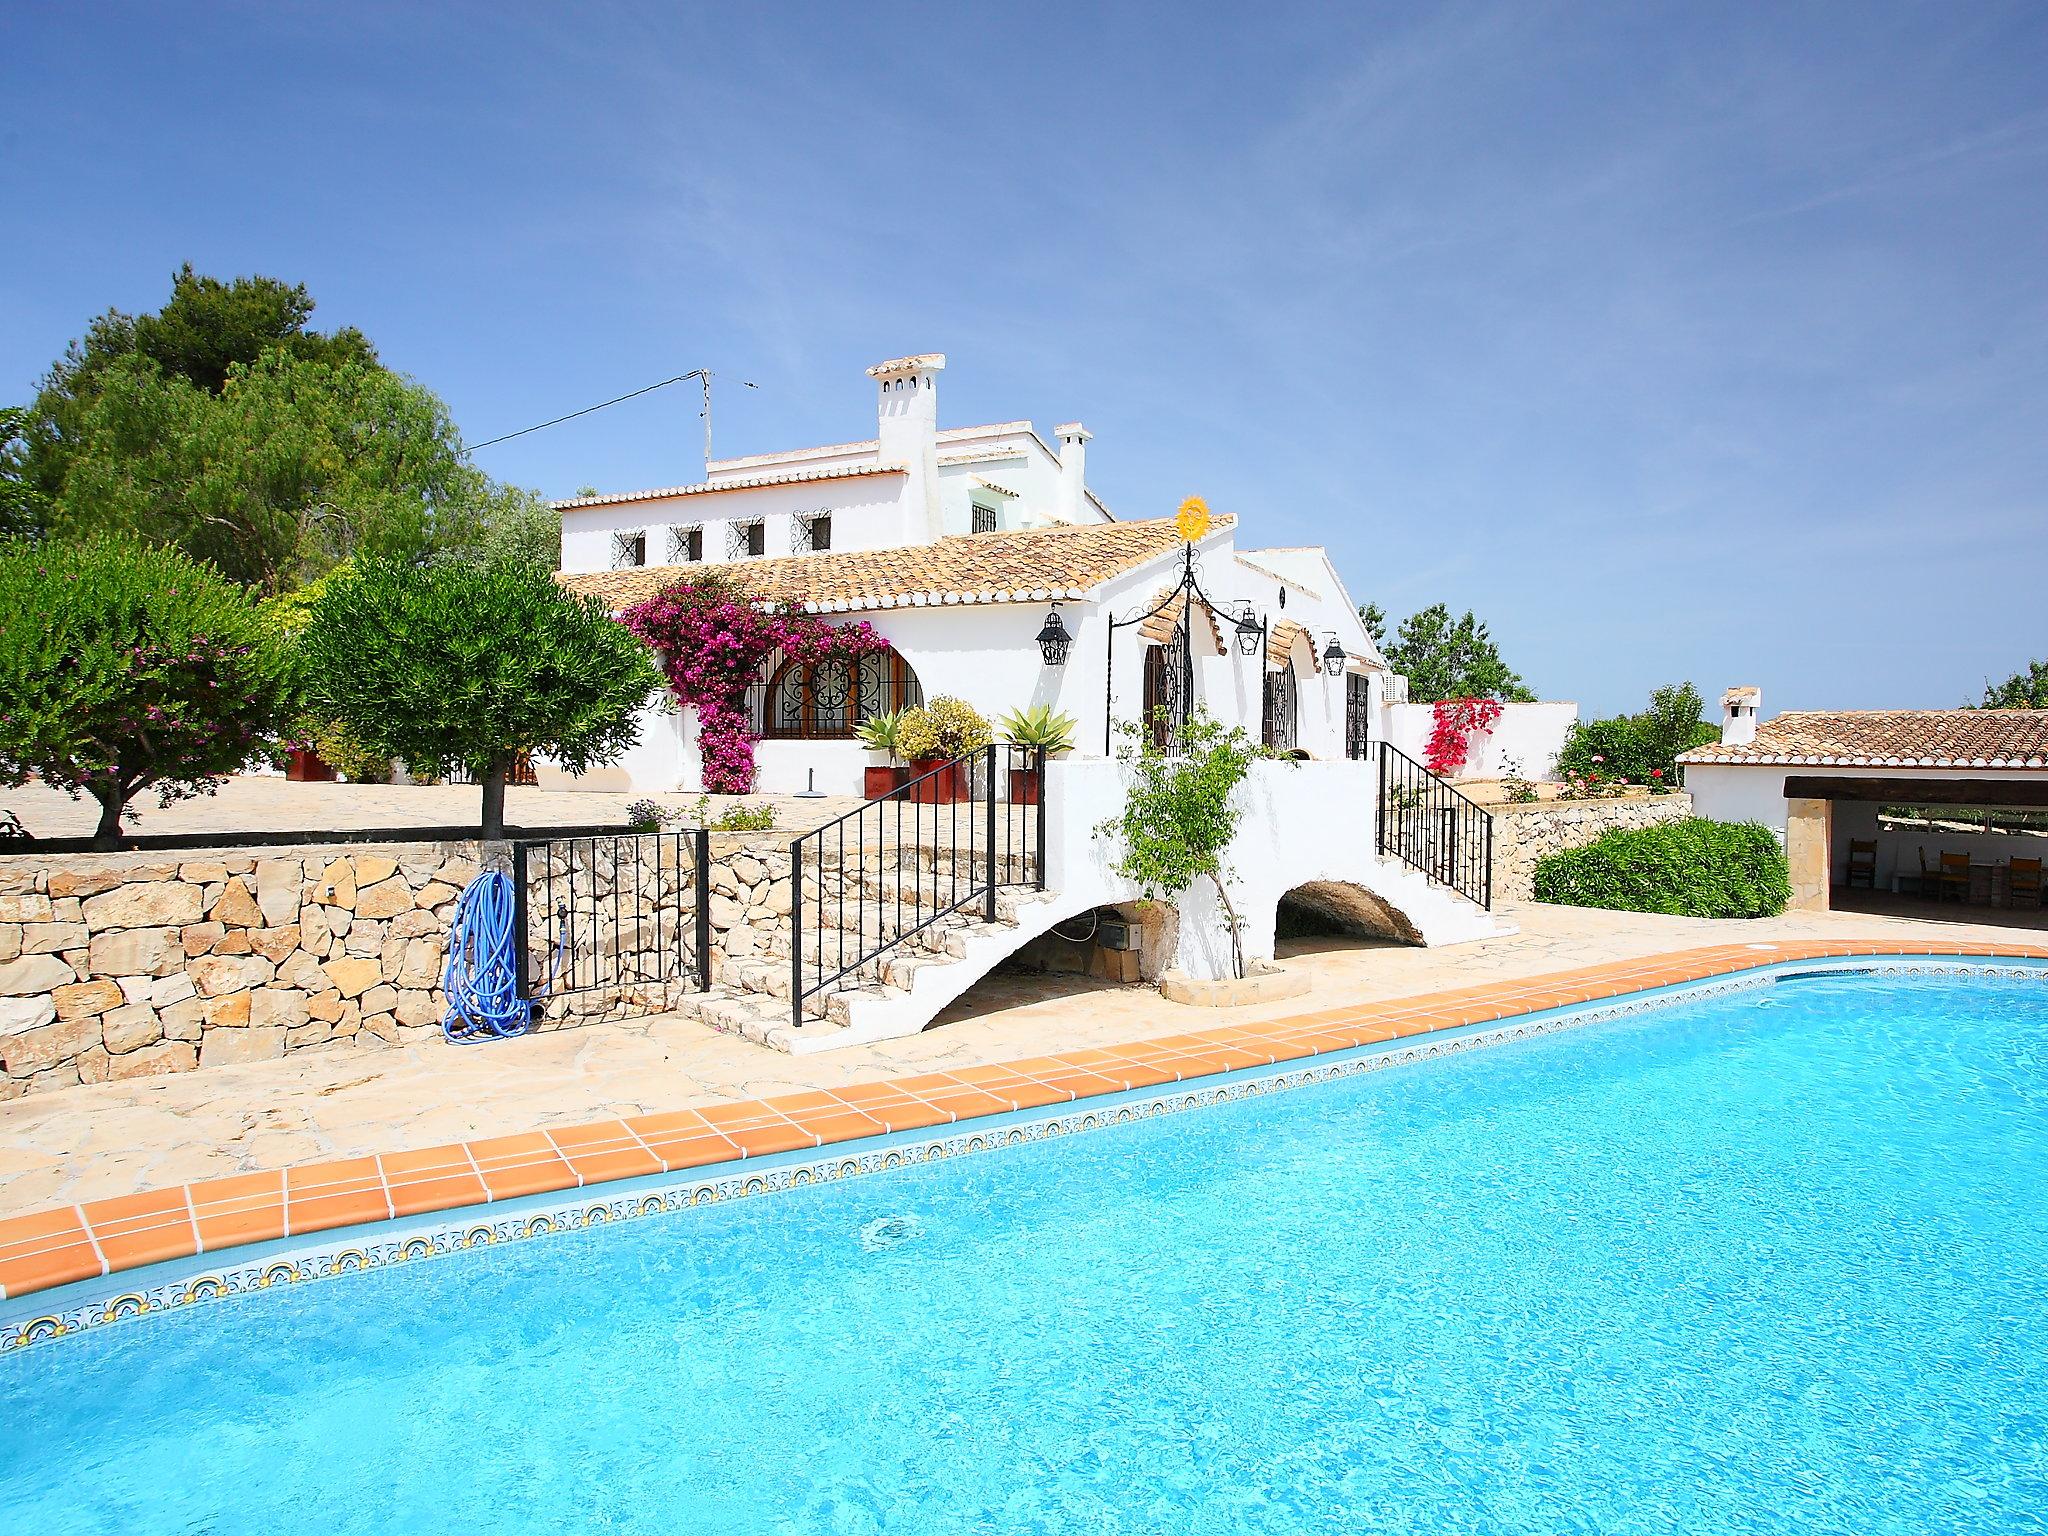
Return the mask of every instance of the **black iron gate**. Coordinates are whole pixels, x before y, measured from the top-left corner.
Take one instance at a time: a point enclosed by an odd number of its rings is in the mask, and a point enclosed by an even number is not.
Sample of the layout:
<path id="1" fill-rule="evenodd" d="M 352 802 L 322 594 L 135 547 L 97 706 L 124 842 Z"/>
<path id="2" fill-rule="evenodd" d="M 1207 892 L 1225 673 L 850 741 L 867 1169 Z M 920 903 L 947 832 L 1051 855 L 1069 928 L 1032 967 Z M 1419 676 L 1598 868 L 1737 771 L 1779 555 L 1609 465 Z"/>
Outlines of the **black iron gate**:
<path id="1" fill-rule="evenodd" d="M 512 845 L 512 875 L 521 997 L 541 999 L 674 983 L 706 991 L 710 985 L 709 834 L 696 830 L 517 840 Z"/>

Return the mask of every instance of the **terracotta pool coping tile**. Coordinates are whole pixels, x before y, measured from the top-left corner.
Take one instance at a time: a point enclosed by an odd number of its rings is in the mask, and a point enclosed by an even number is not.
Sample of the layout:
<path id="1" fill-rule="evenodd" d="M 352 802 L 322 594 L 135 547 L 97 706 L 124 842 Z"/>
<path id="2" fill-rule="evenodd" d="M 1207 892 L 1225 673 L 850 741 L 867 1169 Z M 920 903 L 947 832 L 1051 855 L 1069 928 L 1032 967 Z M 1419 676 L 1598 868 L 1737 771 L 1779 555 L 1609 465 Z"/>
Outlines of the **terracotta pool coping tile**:
<path id="1" fill-rule="evenodd" d="M 882 1123 L 888 1131 L 895 1132 L 922 1129 L 935 1125 L 950 1124 L 953 1117 L 947 1112 L 924 1099 L 904 1097 L 899 1101 L 883 1103 L 870 1100 L 852 1106 L 860 1112 Z"/>
<path id="2" fill-rule="evenodd" d="M 467 1174 L 474 1175 L 475 1169 L 465 1145 L 457 1143 L 410 1151 L 402 1151 L 382 1154 L 380 1160 L 387 1184 L 394 1185 L 404 1181 L 416 1181 L 422 1178 Z"/>
<path id="3" fill-rule="evenodd" d="M 637 1143 L 608 1150 L 565 1150 L 564 1154 L 584 1186 L 666 1172 L 664 1162 L 650 1149 Z"/>
<path id="4" fill-rule="evenodd" d="M 481 1139 L 464 1144 L 479 1170 L 523 1162 L 531 1159 L 557 1157 L 554 1145 L 543 1132 L 534 1131 Z"/>
<path id="5" fill-rule="evenodd" d="M 748 1157 L 764 1156 L 786 1151 L 815 1148 L 820 1143 L 814 1134 L 787 1120 L 776 1124 L 736 1127 L 724 1133 Z"/>
<path id="6" fill-rule="evenodd" d="M 295 1202 L 303 1195 L 320 1195 L 352 1190 L 368 1185 L 382 1186 L 382 1174 L 375 1155 L 290 1166 L 285 1171 L 285 1191 L 289 1202 Z"/>
<path id="7" fill-rule="evenodd" d="M 5 1260 L 0 1260 L 0 1296 L 12 1298 L 70 1283 L 77 1280 L 98 1277 L 109 1272 L 98 1250 L 85 1237 L 82 1233 L 76 1242 Z"/>
<path id="8" fill-rule="evenodd" d="M 836 1102 L 831 1093 L 823 1090 L 807 1090 L 799 1092 L 775 1096 L 758 1102 L 788 1118 L 795 1119 L 804 1111 L 832 1108 Z"/>
<path id="9" fill-rule="evenodd" d="M 899 1101 L 912 1098 L 896 1080 L 882 1080 L 842 1086 L 829 1091 L 841 1101 L 857 1104 L 872 1100 Z"/>
<path id="10" fill-rule="evenodd" d="M 637 1147 L 640 1139 L 622 1119 L 613 1119 L 565 1127 L 550 1127 L 546 1133 L 557 1150 L 570 1159 L 583 1152 L 604 1152 Z"/>
<path id="11" fill-rule="evenodd" d="M 578 1187 L 580 1182 L 575 1170 L 567 1160 L 551 1149 L 544 1155 L 536 1154 L 530 1157 L 495 1160 L 487 1164 L 479 1157 L 479 1173 L 494 1201 Z"/>
<path id="12" fill-rule="evenodd" d="M 336 1193 L 293 1199 L 287 1207 L 288 1234 L 293 1236 L 390 1218 L 393 1214 L 390 1199 L 381 1181 L 372 1188 L 351 1189 Z"/>
<path id="13" fill-rule="evenodd" d="M 1046 1087 L 1064 1092 L 1075 1100 L 1124 1090 L 1123 1083 L 1108 1076 L 1090 1072 L 1074 1071 L 1045 1079 Z"/>
<path id="14" fill-rule="evenodd" d="M 741 1149 L 723 1135 L 707 1132 L 695 1135 L 648 1136 L 644 1138 L 649 1149 L 669 1172 L 741 1159 L 745 1155 Z"/>
<path id="15" fill-rule="evenodd" d="M 1098 1069 L 1102 1074 L 1119 1082 L 1126 1091 L 1147 1088 L 1178 1081 L 1179 1074 L 1169 1067 L 1149 1062 L 1127 1062 L 1105 1063 Z"/>
<path id="16" fill-rule="evenodd" d="M 198 1241 L 185 1188 L 181 1187 L 106 1198 L 86 1204 L 80 1211 L 86 1229 L 100 1250 L 110 1273 L 164 1260 L 189 1256 L 196 1251 Z"/>
<path id="17" fill-rule="evenodd" d="M 934 1093 L 925 1095 L 926 1101 L 956 1121 L 971 1119 L 1007 1112 L 1012 1108 L 1009 1103 L 979 1090 L 963 1087 L 952 1093 Z"/>
<path id="18" fill-rule="evenodd" d="M 490 1198 L 489 1190 L 480 1177 L 464 1165 L 464 1171 L 435 1177 L 419 1177 L 389 1180 L 387 1187 L 394 1216 L 406 1216 L 488 1202 Z"/>
<path id="19" fill-rule="evenodd" d="M 815 1136 L 821 1146 L 887 1134 L 886 1125 L 867 1114 L 841 1106 L 836 1112 L 820 1111 L 802 1116 L 797 1122 L 799 1128 Z"/>
<path id="20" fill-rule="evenodd" d="M 638 1136 L 649 1142 L 657 1138 L 688 1137 L 719 1134 L 696 1108 L 627 1117 L 623 1123 Z"/>

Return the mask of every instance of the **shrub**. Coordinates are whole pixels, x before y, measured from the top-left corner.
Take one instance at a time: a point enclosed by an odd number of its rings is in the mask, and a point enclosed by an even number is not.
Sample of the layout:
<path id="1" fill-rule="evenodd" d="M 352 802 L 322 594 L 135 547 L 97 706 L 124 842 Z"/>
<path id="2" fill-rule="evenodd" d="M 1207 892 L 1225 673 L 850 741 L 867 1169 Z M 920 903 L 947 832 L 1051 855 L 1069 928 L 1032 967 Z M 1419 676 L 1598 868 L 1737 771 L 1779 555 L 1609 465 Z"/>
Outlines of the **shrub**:
<path id="1" fill-rule="evenodd" d="M 1118 759 L 1130 769 L 1131 783 L 1123 813 L 1098 825 L 1097 835 L 1118 841 L 1122 850 L 1113 868 L 1136 885 L 1147 900 L 1172 900 L 1200 880 L 1207 880 L 1217 896 L 1230 936 L 1236 977 L 1245 976 L 1241 920 L 1229 893 L 1233 874 L 1226 855 L 1238 832 L 1242 809 L 1236 794 L 1262 750 L 1240 727 L 1226 725 L 1198 706 L 1185 722 L 1171 755 L 1158 745 L 1150 725 L 1126 722 L 1118 726 L 1127 743 Z"/>
<path id="2" fill-rule="evenodd" d="M 75 544 L 0 545 L 0 781 L 19 785 L 32 773 L 73 794 L 89 793 L 101 806 L 94 846 L 118 848 L 123 812 L 134 794 L 152 788 L 165 802 L 208 792 L 255 754 L 288 717 L 290 653 L 248 593 L 207 564 L 126 538 L 108 537 Z"/>
<path id="3" fill-rule="evenodd" d="M 1536 901 L 1613 910 L 1705 917 L 1762 917 L 1780 913 L 1791 896 L 1786 856 L 1771 831 L 1760 825 L 1691 818 L 1644 828 L 1612 830 L 1586 847 L 1552 854 L 1538 862 L 1533 882 Z"/>
<path id="4" fill-rule="evenodd" d="M 1576 723 L 1559 755 L 1557 773 L 1565 780 L 1610 778 L 1646 785 L 1655 792 L 1666 792 L 1676 787 L 1679 775 L 1675 759 L 1682 752 L 1718 739 L 1719 728 L 1703 719 L 1704 703 L 1697 689 L 1690 682 L 1653 689 L 1647 709 L 1639 713 Z"/>
<path id="5" fill-rule="evenodd" d="M 925 706 L 906 710 L 898 726 L 898 749 L 903 757 L 913 762 L 955 758 L 984 749 L 993 739 L 987 719 L 959 698 L 941 695 Z"/>
<path id="6" fill-rule="evenodd" d="M 659 672 L 647 647 L 595 600 L 567 592 L 546 571 L 512 555 L 484 561 L 440 560 L 421 564 L 361 560 L 322 591 L 301 642 L 309 712 L 345 725 L 365 749 L 441 775 L 466 766 L 482 785 L 482 834 L 502 838 L 504 790 L 513 761 L 522 753 L 546 753 L 572 772 L 617 759 L 638 737 L 637 713 L 660 684 Z"/>

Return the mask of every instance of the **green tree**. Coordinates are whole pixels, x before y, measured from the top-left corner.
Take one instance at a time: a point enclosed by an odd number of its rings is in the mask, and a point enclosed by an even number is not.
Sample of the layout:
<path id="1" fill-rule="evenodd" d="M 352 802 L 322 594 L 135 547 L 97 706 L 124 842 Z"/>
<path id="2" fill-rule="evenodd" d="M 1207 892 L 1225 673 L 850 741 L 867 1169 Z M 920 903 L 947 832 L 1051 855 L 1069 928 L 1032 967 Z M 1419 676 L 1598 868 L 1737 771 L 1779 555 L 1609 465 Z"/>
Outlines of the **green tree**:
<path id="1" fill-rule="evenodd" d="M 211 791 L 270 739 L 286 717 L 291 663 L 273 628 L 245 590 L 183 554 L 123 537 L 73 544 L 12 542 L 0 548 L 0 781 L 20 785 L 32 772 L 53 786 L 93 796 L 101 810 L 94 846 L 118 848 L 122 815 L 135 794 L 152 788 L 164 802 Z"/>
<path id="2" fill-rule="evenodd" d="M 1373 604 L 1360 610 L 1360 617 L 1381 647 L 1391 669 L 1408 677 L 1410 701 L 1428 703 L 1461 698 L 1489 698 L 1509 702 L 1530 702 L 1536 698 L 1521 677 L 1506 665 L 1487 628 L 1471 611 L 1456 619 L 1441 602 L 1421 610 L 1402 622 L 1391 644 L 1381 638 L 1386 616 Z"/>
<path id="3" fill-rule="evenodd" d="M 1719 727 L 1704 719 L 1704 700 L 1692 682 L 1654 688 L 1647 708 L 1640 713 L 1576 722 L 1558 758 L 1558 773 L 1567 778 L 1601 775 L 1640 784 L 1674 787 L 1681 777 L 1675 758 L 1687 750 L 1719 739 Z"/>
<path id="4" fill-rule="evenodd" d="M 44 503 L 27 479 L 25 468 L 27 447 L 26 432 L 29 413 L 24 407 L 0 408 L 0 539 L 37 536 L 41 532 Z"/>
<path id="5" fill-rule="evenodd" d="M 2048 663 L 2034 659 L 2025 671 L 2017 672 L 2001 683 L 1994 685 L 1987 683 L 1981 704 L 1967 707 L 1990 709 L 2048 709 Z"/>
<path id="6" fill-rule="evenodd" d="M 1385 642 L 1386 615 L 1377 603 L 1368 603 L 1358 608 L 1358 615 L 1361 623 L 1375 644 L 1384 650 Z"/>
<path id="7" fill-rule="evenodd" d="M 1137 885 L 1147 900 L 1170 901 L 1201 880 L 1207 880 L 1215 892 L 1229 929 L 1236 976 L 1245 975 L 1240 918 L 1231 899 L 1228 851 L 1237 834 L 1242 809 L 1235 794 L 1262 750 L 1240 727 L 1227 726 L 1198 706 L 1186 721 L 1172 755 L 1158 745 L 1150 725 L 1125 723 L 1118 728 L 1128 744 L 1118 756 L 1131 770 L 1131 784 L 1122 814 L 1099 825 L 1097 834 L 1120 840 L 1122 851 L 1113 869 Z"/>
<path id="8" fill-rule="evenodd" d="M 652 653 L 596 600 L 569 593 L 546 570 L 520 558 L 415 561 L 363 558 L 325 584 L 300 643 L 307 709 L 317 718 L 339 722 L 367 749 L 441 775 L 466 767 L 482 784 L 482 835 L 503 837 L 505 785 L 515 759 L 522 753 L 544 753 L 572 771 L 614 761 L 638 738 L 637 714 L 662 682 Z"/>
<path id="9" fill-rule="evenodd" d="M 262 276 L 238 277 L 226 282 L 196 273 L 188 262 L 173 276 L 171 297 L 160 310 L 135 317 L 112 309 L 95 319 L 46 374 L 28 416 L 20 479 L 42 503 L 54 503 L 62 496 L 81 424 L 97 400 L 108 371 L 125 361 L 144 361 L 208 394 L 220 393 L 235 365 L 247 366 L 272 349 L 303 361 L 377 366 L 377 352 L 359 330 L 346 327 L 324 334 L 307 329 L 315 304 L 305 287 Z"/>
<path id="10" fill-rule="evenodd" d="M 75 424 L 65 485 L 49 516 L 51 530 L 67 537 L 130 529 L 212 561 L 234 578 L 272 594 L 300 585 L 353 555 L 407 559 L 449 549 L 518 554 L 554 566 L 556 515 L 532 494 L 496 484 L 465 460 L 446 408 L 432 393 L 372 363 L 309 361 L 275 349 L 231 368 L 221 390 L 214 394 L 142 357 L 127 357 L 102 370 L 94 399 Z"/>

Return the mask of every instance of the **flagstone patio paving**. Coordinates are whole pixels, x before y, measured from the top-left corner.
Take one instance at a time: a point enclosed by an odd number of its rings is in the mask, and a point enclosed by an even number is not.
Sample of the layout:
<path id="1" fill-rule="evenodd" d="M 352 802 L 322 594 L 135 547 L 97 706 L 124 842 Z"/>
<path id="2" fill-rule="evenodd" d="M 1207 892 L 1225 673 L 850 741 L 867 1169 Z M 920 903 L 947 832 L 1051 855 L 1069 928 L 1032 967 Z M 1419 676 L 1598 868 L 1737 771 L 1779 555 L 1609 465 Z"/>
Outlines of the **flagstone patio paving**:
<path id="1" fill-rule="evenodd" d="M 0 1107 L 0 1217 L 235 1174 L 540 1130 L 997 1063 L 1470 988 L 1705 946 L 1802 939 L 1891 939 L 1922 946 L 2035 938 L 1992 926 L 1843 914 L 1800 914 L 1754 922 L 1693 920 L 1527 905 L 1513 911 L 1519 934 L 1454 948 L 1422 949 L 1345 940 L 1293 940 L 1282 952 L 1315 978 L 1310 995 L 1259 1007 L 1198 1011 L 1166 1002 L 1151 990 L 1063 977 L 999 975 L 978 986 L 920 1036 L 802 1058 L 780 1055 L 690 1021 L 658 1018 L 486 1044 L 323 1054 L 37 1094 Z"/>

